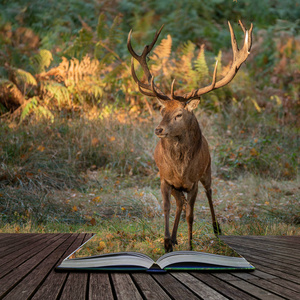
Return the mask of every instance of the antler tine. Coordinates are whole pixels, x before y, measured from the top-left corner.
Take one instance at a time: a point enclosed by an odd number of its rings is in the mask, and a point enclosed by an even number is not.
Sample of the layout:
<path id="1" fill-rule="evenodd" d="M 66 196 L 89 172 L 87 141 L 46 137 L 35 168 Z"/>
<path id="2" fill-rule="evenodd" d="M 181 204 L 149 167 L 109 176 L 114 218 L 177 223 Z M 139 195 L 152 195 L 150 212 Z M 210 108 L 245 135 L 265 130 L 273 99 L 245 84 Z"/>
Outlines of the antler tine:
<path id="1" fill-rule="evenodd" d="M 158 89 L 153 91 L 151 84 L 152 76 L 148 67 L 146 59 L 147 59 L 147 55 L 149 54 L 156 42 L 162 30 L 164 25 L 161 26 L 161 27 L 156 33 L 153 40 L 150 45 L 146 45 L 141 55 L 138 55 L 133 49 L 131 44 L 131 40 L 132 30 L 129 31 L 127 42 L 127 46 L 130 53 L 140 64 L 146 76 L 149 83 L 150 84 L 146 84 L 140 81 L 137 76 L 134 69 L 134 63 L 132 58 L 131 62 L 131 72 L 134 80 L 139 86 L 139 90 L 144 94 L 148 96 L 155 96 L 162 100 L 170 100 L 170 98 L 164 94 Z M 152 91 L 153 93 L 146 92 L 141 89 L 141 88 L 145 89 L 149 91 Z"/>
<path id="2" fill-rule="evenodd" d="M 215 89 L 216 82 L 217 68 L 218 64 L 218 60 L 217 59 L 214 70 L 213 75 L 212 83 L 208 86 L 204 87 L 200 89 L 191 91 L 191 92 L 186 94 L 182 97 L 186 103 L 189 100 L 196 98 L 198 98 L 202 95 L 211 91 L 214 89 Z"/>
<path id="3" fill-rule="evenodd" d="M 151 82 L 151 88 L 153 92 L 157 98 L 163 100 L 167 100 L 167 99 L 164 98 L 166 97 L 161 97 L 166 95 L 162 95 L 156 91 L 156 88 L 154 82 L 154 78 L 152 75 Z M 166 96 L 168 99 L 169 100 L 170 99 Z"/>
<path id="4" fill-rule="evenodd" d="M 134 80 L 138 85 L 146 89 L 150 90 L 150 85 L 148 85 L 140 81 L 139 80 L 135 72 L 134 65 L 134 61 L 132 57 L 131 59 L 131 73 Z"/>
<path id="5" fill-rule="evenodd" d="M 155 97 L 157 96 L 153 93 L 147 92 L 142 90 L 142 86 L 141 88 L 140 84 L 138 84 L 139 91 L 143 94 L 147 96 L 154 97 Z"/>
<path id="6" fill-rule="evenodd" d="M 171 99 L 174 100 L 174 87 L 175 79 L 173 79 L 171 86 Z"/>
<path id="7" fill-rule="evenodd" d="M 172 81 L 171 88 L 171 98 L 172 100 L 176 100 L 182 102 L 186 102 L 186 99 L 184 97 L 180 96 L 176 96 L 174 93 L 174 89 L 175 79 Z"/>
<path id="8" fill-rule="evenodd" d="M 251 24 L 249 31 L 246 29 L 241 21 L 238 21 L 245 35 L 243 49 L 239 50 L 236 40 L 235 35 L 230 22 L 228 22 L 229 29 L 231 37 L 231 41 L 233 53 L 233 61 L 230 69 L 226 75 L 219 81 L 216 82 L 217 61 L 215 68 L 211 85 L 193 91 L 184 95 L 183 98 L 187 101 L 194 98 L 198 98 L 202 95 L 210 91 L 224 86 L 230 82 L 234 77 L 238 71 L 241 65 L 247 58 L 250 53 L 252 42 L 252 36 L 253 24 Z"/>

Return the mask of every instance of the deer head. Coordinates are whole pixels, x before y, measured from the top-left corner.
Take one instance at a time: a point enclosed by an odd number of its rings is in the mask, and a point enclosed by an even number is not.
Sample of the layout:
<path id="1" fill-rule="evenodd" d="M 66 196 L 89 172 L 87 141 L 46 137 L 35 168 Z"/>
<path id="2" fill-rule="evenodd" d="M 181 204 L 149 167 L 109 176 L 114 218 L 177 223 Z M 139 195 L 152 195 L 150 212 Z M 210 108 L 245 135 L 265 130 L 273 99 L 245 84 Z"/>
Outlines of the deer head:
<path id="1" fill-rule="evenodd" d="M 155 134 L 160 138 L 164 138 L 166 137 L 171 138 L 175 138 L 179 137 L 191 127 L 193 122 L 195 118 L 193 114 L 193 109 L 195 109 L 200 101 L 197 99 L 193 99 L 186 103 L 175 100 L 176 101 L 165 101 L 165 102 L 161 111 L 162 116 L 162 120 L 155 130 Z"/>

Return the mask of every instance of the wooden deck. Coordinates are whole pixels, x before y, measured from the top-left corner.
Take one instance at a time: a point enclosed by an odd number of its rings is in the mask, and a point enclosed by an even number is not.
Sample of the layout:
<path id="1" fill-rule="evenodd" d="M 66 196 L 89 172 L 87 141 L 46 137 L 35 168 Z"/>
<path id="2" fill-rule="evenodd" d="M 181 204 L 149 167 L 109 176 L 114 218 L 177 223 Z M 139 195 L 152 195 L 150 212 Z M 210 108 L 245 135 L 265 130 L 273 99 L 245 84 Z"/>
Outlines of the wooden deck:
<path id="1" fill-rule="evenodd" d="M 258 269 L 253 272 L 216 272 L 212 273 L 190 272 L 177 272 L 161 274 L 135 273 L 56 272 L 54 268 L 61 260 L 78 247 L 92 235 L 89 234 L 0 234 L 0 299 L 44 299 L 126 299 L 130 300 L 139 299 L 239 299 L 300 299 L 300 236 L 225 236 L 221 238 L 233 247 Z"/>

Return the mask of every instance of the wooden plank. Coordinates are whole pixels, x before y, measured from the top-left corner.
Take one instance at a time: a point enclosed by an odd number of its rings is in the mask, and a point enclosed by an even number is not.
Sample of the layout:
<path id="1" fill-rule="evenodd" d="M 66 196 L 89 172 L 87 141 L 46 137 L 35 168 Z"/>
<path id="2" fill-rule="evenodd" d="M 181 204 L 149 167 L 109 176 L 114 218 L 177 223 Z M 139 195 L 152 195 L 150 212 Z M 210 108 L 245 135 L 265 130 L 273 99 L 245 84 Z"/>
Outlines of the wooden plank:
<path id="1" fill-rule="evenodd" d="M 276 253 L 282 255 L 284 255 L 288 257 L 293 258 L 297 257 L 297 255 L 300 255 L 300 249 L 295 247 L 295 248 L 285 246 L 281 245 L 275 241 L 270 242 L 269 240 L 261 241 L 263 240 L 252 239 L 245 237 L 246 238 L 238 237 L 230 237 L 229 243 L 233 243 L 238 244 L 245 247 L 247 245 L 248 247 L 263 250 L 267 250 L 272 253 Z M 225 241 L 226 241 L 226 238 L 221 238 Z M 289 250 L 291 251 L 286 251 Z"/>
<path id="2" fill-rule="evenodd" d="M 278 278 L 277 276 L 264 272 L 260 270 L 257 270 L 256 268 L 256 270 L 252 272 L 252 274 L 260 278 L 270 280 L 270 279 L 274 279 Z"/>
<path id="3" fill-rule="evenodd" d="M 110 283 L 109 276 L 107 273 L 92 273 L 90 274 L 89 287 L 89 300 L 99 300 L 97 299 L 106 300 L 110 300 L 114 299 L 112 288 Z"/>
<path id="4" fill-rule="evenodd" d="M 190 300 L 195 299 L 199 299 L 193 292 L 186 287 L 169 273 L 165 273 L 167 274 L 154 274 L 152 275 L 153 277 L 159 284 L 172 298 L 177 299 L 182 299 L 183 294 L 185 298 Z"/>
<path id="5" fill-rule="evenodd" d="M 56 240 L 59 238 L 59 234 L 55 234 L 57 235 L 51 235 L 51 238 L 47 239 L 44 243 L 40 243 L 33 249 L 29 252 L 24 253 L 24 254 L 19 256 L 15 259 L 7 262 L 0 267 L 0 278 L 4 277 L 8 273 L 15 268 L 16 268 L 25 262 L 29 259 L 35 256 L 38 252 L 42 251 Z"/>
<path id="6" fill-rule="evenodd" d="M 281 285 L 281 287 L 275 284 L 267 284 L 265 283 L 267 282 L 269 283 L 269 281 L 257 277 L 252 274 L 245 272 L 236 272 L 231 274 L 225 273 L 213 274 L 217 277 L 225 281 L 233 284 L 236 286 L 250 290 L 250 288 L 244 283 L 237 283 L 238 279 L 238 278 L 251 284 L 253 291 L 253 295 L 262 295 L 262 291 L 261 290 L 257 290 L 257 288 L 255 287 L 262 288 L 268 293 L 268 292 L 272 292 L 277 295 L 282 296 L 290 295 L 290 292 L 283 287 Z M 294 294 L 296 292 L 290 291 Z"/>
<path id="7" fill-rule="evenodd" d="M 232 244 L 237 245 L 241 248 L 250 249 L 254 249 L 262 253 L 272 253 L 272 255 L 278 256 L 282 257 L 283 255 L 287 259 L 295 264 L 299 264 L 299 262 L 297 259 L 297 252 L 293 251 L 287 252 L 287 249 L 285 248 L 279 250 L 277 246 L 267 244 L 267 242 L 263 243 L 260 244 L 251 242 L 251 240 L 242 240 L 233 238 L 228 241 L 228 244 Z"/>
<path id="8" fill-rule="evenodd" d="M 58 237 L 58 239 L 54 241 L 54 242 L 50 244 L 42 251 L 38 253 L 34 256 L 13 270 L 5 276 L 0 279 L 0 297 L 7 293 L 8 292 L 29 273 L 43 260 L 55 249 L 65 241 L 67 236 L 69 236 L 69 234 L 65 234 Z"/>
<path id="9" fill-rule="evenodd" d="M 2 241 L 3 242 L 8 241 L 13 241 L 11 240 L 17 239 L 17 240 L 21 238 L 27 238 L 31 236 L 38 235 L 37 233 L 1 233 L 0 236 L 1 248 L 3 245 Z"/>
<path id="10" fill-rule="evenodd" d="M 3 257 L 8 254 L 12 252 L 15 247 L 16 247 L 20 248 L 22 244 L 23 245 L 27 243 L 27 242 L 35 239 L 38 235 L 38 234 L 16 234 L 13 236 L 8 240 L 6 240 L 1 242 L 0 257 Z"/>
<path id="11" fill-rule="evenodd" d="M 280 237 L 278 237 L 278 240 L 272 240 L 266 239 L 264 240 L 245 237 L 246 238 L 237 237 L 233 237 L 229 240 L 240 243 L 243 243 L 251 246 L 252 245 L 257 247 L 261 249 L 266 249 L 266 248 L 273 251 L 276 250 L 276 252 L 286 255 L 291 253 L 291 257 L 295 257 L 295 253 L 300 253 L 300 250 L 298 244 L 286 244 L 280 243 Z M 288 251 L 286 250 L 292 250 L 290 251 L 286 252 Z"/>
<path id="12" fill-rule="evenodd" d="M 289 236 L 280 236 L 276 235 L 270 236 L 270 235 L 268 236 L 245 236 L 247 239 L 263 241 L 274 242 L 276 242 L 276 244 L 280 244 L 284 246 L 288 245 L 288 246 L 299 249 L 300 241 L 300 237 L 299 235 Z"/>
<path id="13" fill-rule="evenodd" d="M 62 290 L 68 276 L 68 272 L 56 272 L 54 268 L 53 268 L 47 277 L 40 286 L 34 295 L 32 299 L 35 300 L 43 299 L 44 300 L 50 300 L 58 298 Z M 53 266 L 54 267 L 60 264 L 62 260 L 75 250 L 87 240 L 90 238 L 91 234 L 85 234 L 87 235 L 82 234 L 78 235 L 77 233 L 72 235 L 77 238 L 75 240 L 66 251 Z"/>
<path id="14" fill-rule="evenodd" d="M 251 296 L 251 291 L 249 294 L 248 291 L 244 291 L 230 284 L 222 279 L 222 280 L 208 273 L 193 272 L 192 275 L 194 276 L 206 284 L 225 296 L 231 299 L 237 300 L 241 300 L 241 299 L 245 300 L 252 299 L 258 299 L 255 297 Z"/>
<path id="15" fill-rule="evenodd" d="M 298 293 L 288 288 L 283 284 L 279 285 L 274 282 L 269 281 L 265 279 L 258 278 L 254 276 L 250 277 L 248 276 L 244 276 L 248 273 L 238 273 L 238 272 L 233 275 L 236 277 L 241 278 L 249 282 L 250 283 L 255 285 L 259 287 L 262 287 L 267 290 L 273 292 L 278 295 L 280 296 L 287 297 L 293 299 L 297 299 L 296 295 L 298 295 Z M 248 275 L 252 275 L 250 274 L 248 274 Z"/>
<path id="16" fill-rule="evenodd" d="M 233 239 L 228 240 L 227 244 L 230 246 L 230 245 L 236 249 L 237 249 L 237 246 L 242 251 L 246 251 L 255 250 L 255 252 L 260 254 L 263 257 L 267 256 L 269 259 L 271 254 L 272 255 L 272 259 L 282 261 L 282 257 L 285 257 L 286 261 L 289 262 L 294 265 L 298 265 L 299 267 L 299 261 L 297 258 L 300 254 L 300 252 L 298 256 L 297 254 L 294 250 L 292 251 L 287 251 L 287 249 L 283 250 L 279 250 L 275 246 L 271 246 L 266 243 L 264 244 L 260 244 L 252 243 L 251 240 L 246 241 L 246 240 L 237 239 L 233 238 Z"/>
<path id="17" fill-rule="evenodd" d="M 282 297 L 278 296 L 271 292 L 254 285 L 248 282 L 241 280 L 237 280 L 235 281 L 233 280 L 229 283 L 244 291 L 249 293 L 254 296 L 260 299 L 269 300 L 267 299 L 274 300 L 278 300 L 283 299 Z"/>
<path id="18" fill-rule="evenodd" d="M 272 275 L 280 277 L 295 283 L 298 284 L 300 284 L 300 277 L 298 276 L 291 275 L 275 269 L 272 269 L 267 266 L 262 265 L 257 262 L 254 261 L 254 265 L 258 268 L 259 268 L 259 270 Z"/>
<path id="19" fill-rule="evenodd" d="M 137 300 L 143 299 L 137 288 L 128 273 L 111 273 L 111 278 L 113 282 L 114 289 L 117 297 L 117 299 L 124 300 L 134 300 L 139 299 Z"/>
<path id="20" fill-rule="evenodd" d="M 205 284 L 197 279 L 193 276 L 190 274 L 181 272 L 175 273 L 176 272 L 172 273 L 172 277 L 173 276 L 182 283 L 190 289 L 196 294 L 202 298 L 200 299 L 215 300 L 220 300 L 229 299 Z"/>
<path id="21" fill-rule="evenodd" d="M 239 248 L 235 247 L 236 250 L 243 254 L 244 257 L 255 265 L 254 261 L 266 266 L 271 267 L 269 268 L 279 270 L 281 271 L 291 275 L 298 276 L 299 274 L 299 268 L 293 265 L 288 264 L 284 262 L 284 258 L 280 261 L 272 259 L 272 254 L 270 253 L 269 257 L 260 257 L 262 256 L 256 254 L 253 249 L 251 250 L 247 250 L 239 251 Z"/>
<path id="22" fill-rule="evenodd" d="M 41 283 L 48 274 L 55 264 L 59 258 L 74 241 L 77 237 L 73 235 L 69 235 L 66 237 L 64 237 L 64 241 L 39 264 L 26 276 L 20 281 L 18 283 L 10 293 L 4 298 L 11 299 L 15 299 L 18 295 L 22 295 L 22 299 L 27 299 L 33 295 L 36 289 Z"/>
<path id="23" fill-rule="evenodd" d="M 143 273 L 134 273 L 133 272 L 132 277 L 134 281 L 139 288 L 139 289 L 147 300 L 149 300 L 154 299 L 152 300 L 161 299 L 171 299 L 159 285 L 149 274 Z"/>
<path id="24" fill-rule="evenodd" d="M 62 293 L 60 299 L 63 300 L 74 300 L 74 299 L 78 300 L 82 300 L 86 299 L 87 290 L 88 282 L 88 273 L 79 273 L 71 272 L 68 277 Z"/>
<path id="25" fill-rule="evenodd" d="M 233 243 L 228 241 L 227 244 L 231 246 L 237 251 L 241 254 L 247 259 L 247 257 L 255 260 L 264 265 L 268 264 L 271 268 L 274 268 L 288 273 L 297 276 L 299 275 L 299 269 L 298 267 L 293 265 L 294 264 L 288 264 L 284 262 L 284 258 L 281 258 L 281 260 L 274 258 L 272 252 L 269 253 L 269 255 L 263 255 L 263 256 L 254 249 L 249 249 L 246 247 L 238 245 L 240 244 Z"/>
<path id="26" fill-rule="evenodd" d="M 0 266 L 2 266 L 4 264 L 11 263 L 11 261 L 15 261 L 15 259 L 19 258 L 23 255 L 28 255 L 26 254 L 27 252 L 32 250 L 43 241 L 46 241 L 47 237 L 48 239 L 47 235 L 39 234 L 41 235 L 36 236 L 34 240 L 30 241 L 28 241 L 27 245 L 22 247 L 23 246 L 19 246 L 13 249 L 15 250 L 11 252 L 7 255 L 1 258 L 0 259 Z"/>
<path id="27" fill-rule="evenodd" d="M 273 279 L 269 280 L 269 281 L 285 287 L 297 292 L 300 294 L 300 285 L 289 281 L 281 278 L 277 278 Z"/>

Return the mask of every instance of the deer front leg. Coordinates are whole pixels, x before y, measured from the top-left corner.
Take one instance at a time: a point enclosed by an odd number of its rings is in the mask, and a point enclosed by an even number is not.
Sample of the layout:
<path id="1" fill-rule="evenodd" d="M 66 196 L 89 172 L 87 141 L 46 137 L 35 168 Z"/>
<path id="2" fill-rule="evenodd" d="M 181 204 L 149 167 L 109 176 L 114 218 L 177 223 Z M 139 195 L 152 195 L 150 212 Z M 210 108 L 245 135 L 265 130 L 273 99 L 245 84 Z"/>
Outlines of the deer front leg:
<path id="1" fill-rule="evenodd" d="M 176 201 L 176 208 L 175 219 L 173 227 L 171 239 L 173 245 L 178 244 L 177 241 L 177 232 L 181 214 L 183 209 L 183 206 L 186 201 L 185 197 L 183 193 L 184 192 L 177 191 L 179 190 L 172 189 L 172 194 L 174 197 Z"/>
<path id="2" fill-rule="evenodd" d="M 164 243 L 164 247 L 166 252 L 171 252 L 173 251 L 171 238 L 170 236 L 169 225 L 170 205 L 171 190 L 172 190 L 171 186 L 164 180 L 162 180 L 161 183 L 161 189 L 163 201 L 163 207 L 165 223 L 165 230 Z"/>
<path id="3" fill-rule="evenodd" d="M 194 212 L 194 206 L 198 191 L 198 183 L 195 183 L 191 191 L 188 193 L 187 198 L 186 217 L 187 222 L 188 226 L 188 240 L 189 250 L 192 250 L 192 234 L 193 230 Z"/>

